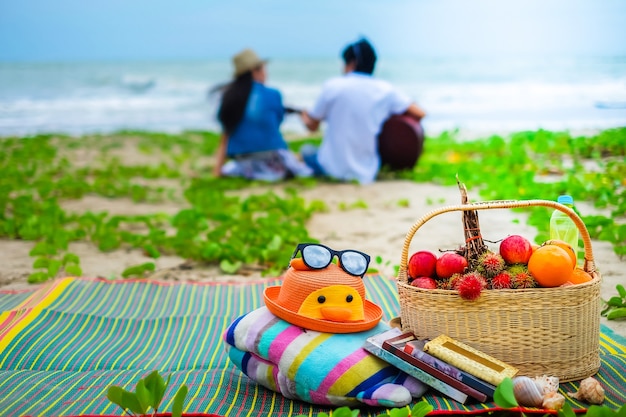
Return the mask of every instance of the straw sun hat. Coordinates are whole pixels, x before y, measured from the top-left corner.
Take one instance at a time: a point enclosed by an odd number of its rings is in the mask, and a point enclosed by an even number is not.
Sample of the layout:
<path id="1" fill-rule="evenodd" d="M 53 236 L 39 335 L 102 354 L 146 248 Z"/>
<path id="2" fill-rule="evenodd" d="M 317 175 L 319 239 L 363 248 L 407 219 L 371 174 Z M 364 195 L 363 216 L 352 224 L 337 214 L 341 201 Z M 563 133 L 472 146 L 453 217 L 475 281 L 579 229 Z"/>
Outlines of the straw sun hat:
<path id="1" fill-rule="evenodd" d="M 246 48 L 234 56 L 232 60 L 235 68 L 235 72 L 234 74 L 236 77 L 241 75 L 256 68 L 261 65 L 266 63 L 268 61 L 260 59 L 258 55 L 250 48 Z"/>
<path id="2" fill-rule="evenodd" d="M 268 287 L 264 292 L 264 298 L 266 306 L 274 315 L 292 324 L 311 330 L 329 333 L 349 333 L 365 331 L 375 327 L 382 317 L 382 311 L 380 307 L 366 299 L 365 288 L 361 278 L 347 274 L 341 268 L 334 264 L 330 264 L 327 268 L 320 270 L 297 270 L 292 266 L 286 272 L 281 286 Z M 330 320 L 325 317 L 331 317 L 328 311 L 334 309 L 339 312 L 338 316 Z M 324 297 L 325 301 L 319 302 L 320 297 Z M 328 309 L 321 314 L 322 308 Z M 350 297 L 348 302 L 344 301 Z"/>

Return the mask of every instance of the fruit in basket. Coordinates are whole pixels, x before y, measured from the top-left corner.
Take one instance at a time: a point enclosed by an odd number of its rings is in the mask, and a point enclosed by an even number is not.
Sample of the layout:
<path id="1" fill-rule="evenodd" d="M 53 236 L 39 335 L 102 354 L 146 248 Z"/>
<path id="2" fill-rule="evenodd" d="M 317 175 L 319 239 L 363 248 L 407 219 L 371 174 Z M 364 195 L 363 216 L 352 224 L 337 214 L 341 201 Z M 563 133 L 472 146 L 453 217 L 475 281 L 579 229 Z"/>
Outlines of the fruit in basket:
<path id="1" fill-rule="evenodd" d="M 422 277 L 424 276 L 413 279 L 411 282 L 411 285 L 419 288 L 430 289 L 436 289 L 438 288 L 437 283 L 434 278 L 428 277 Z"/>
<path id="2" fill-rule="evenodd" d="M 507 237 L 500 243 L 499 252 L 507 264 L 527 264 L 533 252 L 533 249 L 530 241 L 522 236 L 518 235 L 511 235 Z"/>
<path id="3" fill-rule="evenodd" d="M 505 262 L 504 258 L 500 255 L 491 251 L 487 250 L 479 256 L 476 270 L 488 278 L 494 277 L 502 271 L 505 267 Z"/>
<path id="4" fill-rule="evenodd" d="M 511 289 L 513 283 L 512 276 L 510 272 L 505 270 L 501 272 L 495 276 L 489 281 L 491 289 Z"/>
<path id="5" fill-rule="evenodd" d="M 577 260 L 577 255 L 575 251 L 572 247 L 571 245 L 564 241 L 556 239 L 552 239 L 543 243 L 543 245 L 555 245 L 560 247 L 566 251 L 570 257 L 573 265 L 575 268 Z"/>
<path id="6" fill-rule="evenodd" d="M 408 273 L 409 277 L 413 278 L 424 277 L 434 277 L 437 259 L 437 256 L 431 252 L 423 250 L 413 253 L 410 258 L 408 264 Z"/>
<path id="7" fill-rule="evenodd" d="M 436 266 L 436 274 L 438 278 L 443 279 L 451 277 L 454 273 L 464 273 L 468 266 L 468 262 L 466 258 L 458 253 L 452 252 L 446 252 L 441 256 L 437 259 Z"/>
<path id="8" fill-rule="evenodd" d="M 591 281 L 593 279 L 591 275 L 582 269 L 583 268 L 576 267 L 573 272 L 571 278 L 570 276 L 569 282 L 573 284 L 580 284 Z"/>
<path id="9" fill-rule="evenodd" d="M 529 271 L 528 266 L 524 264 L 515 264 L 506 269 L 511 275 L 511 288 L 517 289 L 534 288 L 538 286 L 538 282 L 537 282 Z"/>
<path id="10" fill-rule="evenodd" d="M 462 274 L 460 273 L 456 273 L 451 276 L 452 277 L 441 279 L 437 279 L 437 285 L 438 289 L 449 290 L 454 290 L 459 279 L 461 278 Z"/>
<path id="11" fill-rule="evenodd" d="M 487 288 L 487 282 L 485 278 L 480 274 L 476 272 L 469 272 L 460 277 L 455 287 L 458 291 L 461 298 L 470 301 L 476 300 L 480 295 L 483 289 Z"/>
<path id="12" fill-rule="evenodd" d="M 537 281 L 540 286 L 545 287 L 556 287 L 564 284 L 570 280 L 574 271 L 570 255 L 562 248 L 556 245 L 543 245 L 534 252 L 531 257 L 528 264 L 528 269 L 533 278 Z"/>

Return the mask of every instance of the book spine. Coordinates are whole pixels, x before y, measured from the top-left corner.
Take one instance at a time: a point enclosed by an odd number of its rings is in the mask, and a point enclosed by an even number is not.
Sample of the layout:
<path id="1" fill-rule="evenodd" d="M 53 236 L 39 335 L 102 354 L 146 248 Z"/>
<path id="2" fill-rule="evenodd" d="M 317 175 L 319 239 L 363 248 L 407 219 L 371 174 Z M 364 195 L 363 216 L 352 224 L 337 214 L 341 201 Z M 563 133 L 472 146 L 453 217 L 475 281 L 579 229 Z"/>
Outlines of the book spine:
<path id="1" fill-rule="evenodd" d="M 436 378 L 430 374 L 421 370 L 413 366 L 407 362 L 400 359 L 396 356 L 381 347 L 371 343 L 366 343 L 364 346 L 365 349 L 376 356 L 417 379 L 434 389 L 454 400 L 464 405 L 470 396 Z"/>
<path id="2" fill-rule="evenodd" d="M 409 354 L 414 358 L 427 364 L 481 392 L 489 397 L 493 397 L 496 388 L 495 386 L 472 375 L 421 350 L 421 345 L 418 343 L 408 342 L 404 347 L 404 351 Z"/>
<path id="3" fill-rule="evenodd" d="M 400 360 L 407 363 L 411 366 L 418 368 L 446 384 L 481 402 L 485 402 L 489 399 L 486 394 L 473 388 L 461 381 L 447 374 L 425 362 L 414 357 L 403 350 L 389 343 L 385 342 L 383 344 L 383 349 L 395 356 Z"/>

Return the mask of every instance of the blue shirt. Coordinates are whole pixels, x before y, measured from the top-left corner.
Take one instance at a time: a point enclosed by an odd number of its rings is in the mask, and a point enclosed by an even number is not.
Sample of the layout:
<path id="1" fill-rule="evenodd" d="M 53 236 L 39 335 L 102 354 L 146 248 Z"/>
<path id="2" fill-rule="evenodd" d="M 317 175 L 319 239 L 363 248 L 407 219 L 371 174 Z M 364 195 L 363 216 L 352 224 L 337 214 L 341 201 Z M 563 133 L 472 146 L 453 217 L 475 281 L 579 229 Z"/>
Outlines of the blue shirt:
<path id="1" fill-rule="evenodd" d="M 242 120 L 230 136 L 228 140 L 227 155 L 230 157 L 242 154 L 282 149 L 287 149 L 287 145 L 279 129 L 284 116 L 284 109 L 280 92 L 275 89 L 270 88 L 254 81 Z"/>

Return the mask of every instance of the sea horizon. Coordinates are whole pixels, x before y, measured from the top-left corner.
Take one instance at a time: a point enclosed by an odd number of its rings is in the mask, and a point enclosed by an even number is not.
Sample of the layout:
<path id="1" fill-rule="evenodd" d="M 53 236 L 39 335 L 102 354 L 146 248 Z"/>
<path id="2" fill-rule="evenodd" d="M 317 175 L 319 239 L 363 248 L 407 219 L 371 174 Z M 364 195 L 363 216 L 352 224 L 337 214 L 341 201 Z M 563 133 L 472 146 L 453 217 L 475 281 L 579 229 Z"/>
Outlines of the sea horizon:
<path id="1" fill-rule="evenodd" d="M 392 58 L 380 56 L 374 76 L 389 81 L 425 109 L 428 115 L 422 122 L 427 135 L 456 130 L 490 133 L 502 133 L 527 130 L 592 131 L 626 126 L 626 56 L 534 56 L 485 57 L 475 56 Z M 213 86 L 230 81 L 232 74 L 230 59 L 189 59 L 71 61 L 43 62 L 30 61 L 0 62 L 0 137 L 54 133 L 76 135 L 133 130 L 158 131 L 174 133 L 190 130 L 220 131 L 215 116 L 219 97 L 207 93 Z M 312 106 L 325 79 L 341 75 L 342 64 L 339 58 L 269 58 L 267 85 L 281 90 L 285 105 L 301 108 Z M 285 117 L 282 129 L 286 135 L 305 135 L 306 131 L 296 115 Z"/>

